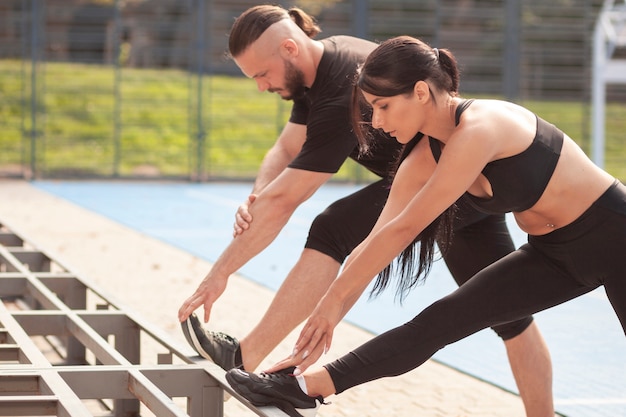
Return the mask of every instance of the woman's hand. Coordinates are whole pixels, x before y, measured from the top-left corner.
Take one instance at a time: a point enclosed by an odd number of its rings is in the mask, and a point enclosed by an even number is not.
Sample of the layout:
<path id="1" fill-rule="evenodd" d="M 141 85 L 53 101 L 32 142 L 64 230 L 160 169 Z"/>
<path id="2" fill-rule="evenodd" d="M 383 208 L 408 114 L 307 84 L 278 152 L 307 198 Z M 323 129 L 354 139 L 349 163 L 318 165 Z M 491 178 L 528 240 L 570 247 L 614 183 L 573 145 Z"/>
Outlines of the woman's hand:
<path id="1" fill-rule="evenodd" d="M 250 194 L 247 200 L 239 206 L 237 211 L 235 215 L 235 221 L 234 226 L 233 237 L 235 238 L 239 235 L 241 235 L 244 231 L 248 230 L 253 219 L 249 212 L 249 208 L 256 199 L 258 195 L 254 194 Z"/>
<path id="2" fill-rule="evenodd" d="M 293 366 L 296 366 L 295 376 L 303 372 L 329 350 L 331 345 L 334 329 L 344 316 L 344 301 L 329 291 L 320 301 L 303 328 L 295 345 L 292 355 L 279 362 L 266 371 L 273 372 Z"/>

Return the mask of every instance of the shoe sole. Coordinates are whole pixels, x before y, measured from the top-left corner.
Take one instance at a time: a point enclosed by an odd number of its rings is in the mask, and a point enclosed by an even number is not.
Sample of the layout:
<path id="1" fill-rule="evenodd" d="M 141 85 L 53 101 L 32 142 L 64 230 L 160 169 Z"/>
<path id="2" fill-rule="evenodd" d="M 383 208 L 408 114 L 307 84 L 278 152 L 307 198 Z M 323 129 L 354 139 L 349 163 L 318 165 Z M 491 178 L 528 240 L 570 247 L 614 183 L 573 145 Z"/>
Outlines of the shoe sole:
<path id="1" fill-rule="evenodd" d="M 193 327 L 191 323 L 191 316 L 182 323 L 182 327 L 183 333 L 189 344 L 195 349 L 198 354 L 206 359 L 213 361 L 213 359 L 210 354 L 203 349 L 199 339 L 198 338 Z"/>
<path id="2" fill-rule="evenodd" d="M 311 409 L 298 409 L 290 403 L 288 401 L 258 393 L 250 390 L 246 384 L 248 380 L 239 380 L 228 372 L 225 377 L 233 389 L 248 400 L 252 404 L 256 406 L 273 406 L 280 409 L 291 417 L 315 417 L 318 407 Z"/>

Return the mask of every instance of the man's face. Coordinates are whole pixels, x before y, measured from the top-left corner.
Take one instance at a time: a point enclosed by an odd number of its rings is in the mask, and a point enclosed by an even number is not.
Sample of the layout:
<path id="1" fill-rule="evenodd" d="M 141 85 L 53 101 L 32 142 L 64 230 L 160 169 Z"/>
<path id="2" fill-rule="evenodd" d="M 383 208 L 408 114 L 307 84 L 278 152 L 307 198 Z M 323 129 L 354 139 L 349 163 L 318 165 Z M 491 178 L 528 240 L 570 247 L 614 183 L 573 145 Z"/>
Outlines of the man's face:
<path id="1" fill-rule="evenodd" d="M 235 62 L 246 76 L 253 79 L 257 82 L 258 90 L 262 92 L 266 91 L 279 94 L 285 100 L 290 100 L 301 97 L 305 93 L 304 73 L 292 63 L 282 58 L 277 50 L 270 52 L 264 51 L 255 42 L 246 49 L 241 55 L 234 58 Z"/>
<path id="2" fill-rule="evenodd" d="M 282 92 L 278 92 L 284 100 L 291 100 L 301 98 L 305 93 L 306 89 L 304 77 L 304 73 L 290 62 L 285 60 L 284 61 L 285 72 L 284 79 L 284 89 Z M 270 89 L 269 91 L 274 92 Z"/>

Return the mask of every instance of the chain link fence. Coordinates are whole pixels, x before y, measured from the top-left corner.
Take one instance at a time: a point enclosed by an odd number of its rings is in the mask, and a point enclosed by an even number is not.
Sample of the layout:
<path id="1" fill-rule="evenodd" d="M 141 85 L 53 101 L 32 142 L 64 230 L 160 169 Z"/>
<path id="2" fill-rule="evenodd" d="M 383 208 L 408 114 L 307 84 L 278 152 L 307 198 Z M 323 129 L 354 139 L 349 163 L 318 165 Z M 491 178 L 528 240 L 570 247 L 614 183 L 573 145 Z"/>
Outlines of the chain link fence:
<path id="1" fill-rule="evenodd" d="M 258 2 L 237 0 L 5 0 L 0 3 L 0 176 L 32 178 L 174 178 L 198 181 L 253 178 L 263 157 L 288 119 L 290 106 L 275 95 L 258 93 L 254 82 L 243 77 L 233 62 L 225 56 L 229 28 L 236 16 Z M 284 2 L 285 8 L 296 4 L 317 17 L 325 35 L 350 34 L 378 41 L 403 33 L 419 37 L 432 45 L 452 49 L 462 67 L 462 92 L 466 96 L 495 96 L 521 102 L 564 129 L 588 151 L 590 131 L 591 38 L 601 0 L 527 0 L 322 0 Z M 618 86 L 609 92 L 609 127 L 607 131 L 607 168 L 615 175 L 626 178 L 624 141 L 626 92 Z M 349 161 L 335 178 L 359 182 L 368 178 L 368 174 Z"/>

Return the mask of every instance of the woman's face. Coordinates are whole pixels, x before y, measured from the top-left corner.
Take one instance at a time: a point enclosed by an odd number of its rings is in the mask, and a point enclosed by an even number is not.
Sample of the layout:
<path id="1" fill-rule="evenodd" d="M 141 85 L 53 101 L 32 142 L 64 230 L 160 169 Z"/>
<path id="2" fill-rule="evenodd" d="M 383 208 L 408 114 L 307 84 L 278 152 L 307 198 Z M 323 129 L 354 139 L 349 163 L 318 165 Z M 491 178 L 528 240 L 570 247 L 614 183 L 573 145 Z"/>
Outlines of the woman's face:
<path id="1" fill-rule="evenodd" d="M 393 96 L 389 97 L 377 96 L 364 92 L 362 93 L 373 110 L 372 119 L 372 126 L 383 131 L 396 138 L 399 143 L 406 144 L 420 131 L 421 121 L 422 123 L 418 104 L 413 93 Z"/>

